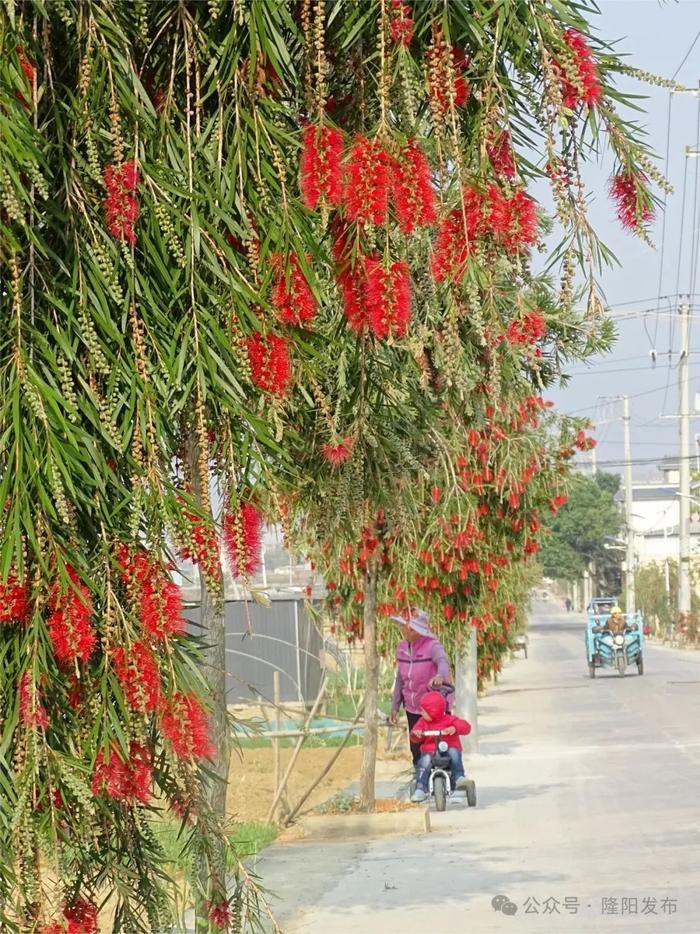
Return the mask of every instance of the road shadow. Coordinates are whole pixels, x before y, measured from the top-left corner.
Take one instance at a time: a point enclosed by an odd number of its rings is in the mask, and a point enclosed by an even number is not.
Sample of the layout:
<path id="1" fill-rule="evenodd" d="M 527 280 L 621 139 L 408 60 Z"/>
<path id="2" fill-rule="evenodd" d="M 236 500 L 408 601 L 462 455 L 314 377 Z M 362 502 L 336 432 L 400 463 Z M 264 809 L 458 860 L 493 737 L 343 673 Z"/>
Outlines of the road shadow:
<path id="1" fill-rule="evenodd" d="M 513 852 L 511 846 L 474 848 L 468 834 L 454 834 L 447 839 L 442 832 L 417 837 L 374 840 L 371 844 L 371 874 L 365 862 L 354 853 L 352 863 L 343 857 L 348 844 L 325 844 L 321 850 L 310 851 L 309 844 L 289 844 L 284 847 L 284 872 L 270 872 L 273 868 L 268 859 L 261 866 L 263 879 L 275 876 L 273 908 L 285 934 L 303 934 L 313 922 L 313 930 L 355 931 L 357 906 L 360 901 L 364 912 L 381 917 L 385 930 L 400 930 L 400 918 L 413 908 L 426 909 L 426 892 L 435 905 L 446 909 L 457 905 L 465 914 L 465 924 L 470 910 L 482 905 L 490 906 L 492 897 L 503 892 L 552 890 L 569 879 L 563 873 L 513 868 Z M 309 872 L 314 872 L 317 860 L 324 867 L 326 881 L 325 891 L 308 892 L 303 907 L 299 904 L 298 892 Z M 330 865 L 340 869 L 340 874 L 327 875 Z M 435 930 L 440 930 L 437 912 Z"/>
<path id="2" fill-rule="evenodd" d="M 520 785 L 512 787 L 483 785 L 479 783 L 478 772 L 471 775 L 467 768 L 467 775 L 475 779 L 477 786 L 477 810 L 481 811 L 519 801 L 530 800 L 567 786 L 561 783 Z M 466 797 L 463 793 L 457 792 L 448 799 L 447 816 L 452 811 L 460 812 L 469 810 Z M 445 817 L 432 806 L 430 812 L 434 830 L 440 832 L 447 831 L 444 825 Z"/>
<path id="3" fill-rule="evenodd" d="M 578 684 L 580 683 L 568 683 L 559 685 L 551 684 L 547 684 L 538 686 L 526 687 L 504 688 L 499 691 L 499 695 L 504 695 L 521 693 L 540 692 L 546 692 L 550 693 L 555 691 L 581 689 L 587 687 L 588 683 Z M 586 678 L 586 682 L 594 679 Z"/>
<path id="4" fill-rule="evenodd" d="M 586 623 L 582 621 L 567 621 L 558 622 L 540 621 L 530 623 L 528 629 L 529 633 L 546 633 L 555 632 L 559 633 L 566 632 L 583 633 L 586 629 Z"/>
<path id="5" fill-rule="evenodd" d="M 481 756 L 495 756 L 500 757 L 510 755 L 523 746 L 522 742 L 516 740 L 502 741 L 487 741 L 485 742 L 480 739 L 479 743 L 478 754 Z"/>
<path id="6" fill-rule="evenodd" d="M 514 724 L 510 724 L 495 726 L 485 726 L 479 725 L 479 734 L 480 738 L 499 734 L 521 726 L 520 722 Z"/>

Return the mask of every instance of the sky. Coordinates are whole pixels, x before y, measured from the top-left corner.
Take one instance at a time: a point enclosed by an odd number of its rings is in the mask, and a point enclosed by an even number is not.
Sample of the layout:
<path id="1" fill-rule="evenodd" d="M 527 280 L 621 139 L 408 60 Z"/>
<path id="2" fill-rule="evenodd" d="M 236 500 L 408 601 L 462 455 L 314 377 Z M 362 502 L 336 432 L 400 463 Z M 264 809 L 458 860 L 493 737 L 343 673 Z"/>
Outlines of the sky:
<path id="1" fill-rule="evenodd" d="M 668 196 L 665 213 L 659 208 L 651 233 L 655 250 L 621 229 L 606 190 L 614 165 L 609 151 L 603 154 L 600 164 L 590 167 L 586 174 L 590 195 L 590 217 L 600 237 L 614 252 L 620 265 L 603 271 L 600 282 L 619 336 L 612 352 L 587 364 L 571 364 L 568 387 L 548 392 L 560 410 L 590 417 L 596 426 L 598 468 L 621 472 L 623 459 L 622 402 L 604 401 L 604 397 L 630 396 L 633 479 L 651 479 L 659 475 L 655 462 L 666 455 L 678 456 L 678 419 L 662 417 L 674 414 L 678 409 L 677 368 L 680 339 L 677 293 L 700 292 L 700 274 L 693 288 L 690 253 L 700 253 L 697 243 L 700 238 L 700 158 L 686 158 L 685 146 L 700 150 L 700 95 L 675 93 L 625 77 L 617 84 L 622 90 L 644 96 L 642 114 L 627 114 L 645 128 L 650 145 L 658 156 L 657 164 L 663 172 L 668 152 L 668 177 L 675 191 Z M 631 65 L 668 78 L 677 73 L 676 80 L 689 87 L 700 87 L 700 0 L 661 2 L 657 0 L 600 0 L 600 13 L 592 24 L 599 37 L 617 41 L 617 50 Z M 696 455 L 695 434 L 700 435 L 700 294 L 691 299 L 690 340 L 690 408 L 694 409 L 694 393 L 698 392 L 698 417 L 691 421 L 691 452 Z M 656 364 L 651 360 L 651 350 L 656 350 Z"/>

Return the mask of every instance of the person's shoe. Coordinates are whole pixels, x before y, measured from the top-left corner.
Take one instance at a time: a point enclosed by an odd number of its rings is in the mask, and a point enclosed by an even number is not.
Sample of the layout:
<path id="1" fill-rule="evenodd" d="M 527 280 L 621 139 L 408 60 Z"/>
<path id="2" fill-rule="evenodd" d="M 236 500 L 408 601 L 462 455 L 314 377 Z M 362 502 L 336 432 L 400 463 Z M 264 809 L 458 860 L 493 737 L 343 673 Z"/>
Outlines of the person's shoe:
<path id="1" fill-rule="evenodd" d="M 458 790 L 465 790 L 468 785 L 468 780 L 465 775 L 456 780 L 455 789 Z"/>
<path id="2" fill-rule="evenodd" d="M 420 789 L 416 789 L 416 790 L 411 797 L 411 802 L 416 803 L 422 803 L 426 801 L 428 796 L 424 790 Z"/>

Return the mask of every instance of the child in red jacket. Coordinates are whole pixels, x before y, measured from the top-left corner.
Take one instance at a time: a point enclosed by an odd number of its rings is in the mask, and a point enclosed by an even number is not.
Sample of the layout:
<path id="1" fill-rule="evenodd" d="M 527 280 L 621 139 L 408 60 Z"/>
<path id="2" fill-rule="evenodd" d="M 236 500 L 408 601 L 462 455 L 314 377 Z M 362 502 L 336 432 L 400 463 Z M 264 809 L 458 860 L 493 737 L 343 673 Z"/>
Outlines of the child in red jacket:
<path id="1" fill-rule="evenodd" d="M 466 781 L 463 763 L 460 736 L 467 735 L 471 732 L 471 726 L 467 721 L 446 713 L 446 699 L 440 692 L 429 692 L 421 699 L 421 716 L 412 729 L 410 736 L 412 742 L 423 741 L 420 747 L 421 755 L 416 766 L 416 789 L 411 799 L 414 803 L 426 801 L 431 758 L 438 741 L 445 740 L 448 746 L 447 753 L 451 761 L 451 772 L 453 784 L 456 789 L 466 788 Z M 440 730 L 444 734 L 439 737 L 424 737 L 425 730 Z"/>

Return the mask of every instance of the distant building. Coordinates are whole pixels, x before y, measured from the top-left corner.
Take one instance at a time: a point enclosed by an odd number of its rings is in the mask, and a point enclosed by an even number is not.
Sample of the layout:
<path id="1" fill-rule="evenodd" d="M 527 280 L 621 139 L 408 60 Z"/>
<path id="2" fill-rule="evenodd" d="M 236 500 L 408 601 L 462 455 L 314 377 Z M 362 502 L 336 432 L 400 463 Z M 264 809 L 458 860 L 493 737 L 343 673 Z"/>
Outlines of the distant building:
<path id="1" fill-rule="evenodd" d="M 658 480 L 644 481 L 633 481 L 631 519 L 636 564 L 642 565 L 654 562 L 662 562 L 667 559 L 677 560 L 679 549 L 679 478 L 679 464 L 676 458 L 666 457 L 658 465 L 662 476 Z M 700 498 L 698 504 L 691 504 L 691 552 L 700 554 Z M 625 492 L 622 488 L 616 495 L 616 499 L 623 513 L 625 508 Z M 700 492 L 700 485 L 694 484 L 694 495 Z"/>

